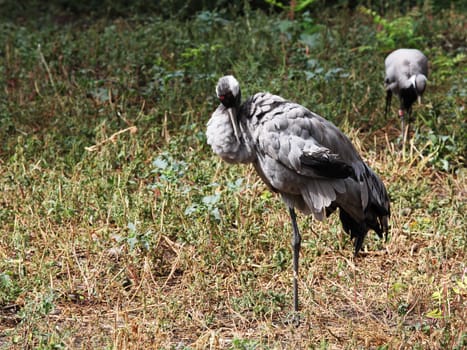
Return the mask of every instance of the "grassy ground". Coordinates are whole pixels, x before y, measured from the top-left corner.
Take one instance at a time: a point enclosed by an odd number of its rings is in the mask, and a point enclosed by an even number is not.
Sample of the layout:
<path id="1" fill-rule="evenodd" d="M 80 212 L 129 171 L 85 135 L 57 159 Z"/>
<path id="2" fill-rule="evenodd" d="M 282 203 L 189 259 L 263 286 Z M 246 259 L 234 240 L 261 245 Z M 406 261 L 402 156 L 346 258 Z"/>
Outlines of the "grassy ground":
<path id="1" fill-rule="evenodd" d="M 260 349 L 303 348 L 340 349 L 417 349 L 464 348 L 467 344 L 466 188 L 466 101 L 465 14 L 447 10 L 434 12 L 426 8 L 412 10 L 405 15 L 380 17 L 366 9 L 306 14 L 291 22 L 281 16 L 249 11 L 234 20 L 224 13 L 205 12 L 185 21 L 140 17 L 121 19 L 78 19 L 65 25 L 62 18 L 2 21 L 0 35 L 0 136 L 3 142 L 0 151 L 0 348 L 69 348 Z M 287 213 L 279 198 L 268 192 L 251 167 L 226 165 L 211 153 L 204 136 L 205 124 L 216 105 L 214 87 L 219 76 L 233 72 L 242 84 L 244 95 L 265 89 L 301 103 L 338 124 L 352 139 L 365 159 L 387 184 L 392 203 L 391 233 L 387 244 L 369 235 L 365 254 L 353 260 L 351 243 L 334 216 L 322 224 L 300 215 L 299 219 L 304 240 L 301 258 L 300 293 L 302 324 L 297 328 L 288 323 L 292 311 L 291 230 Z M 398 121 L 395 114 L 384 118 L 383 59 L 390 49 L 401 46 L 423 47 L 432 64 L 424 105 L 416 106 L 412 139 L 404 152 L 397 150 Z"/>

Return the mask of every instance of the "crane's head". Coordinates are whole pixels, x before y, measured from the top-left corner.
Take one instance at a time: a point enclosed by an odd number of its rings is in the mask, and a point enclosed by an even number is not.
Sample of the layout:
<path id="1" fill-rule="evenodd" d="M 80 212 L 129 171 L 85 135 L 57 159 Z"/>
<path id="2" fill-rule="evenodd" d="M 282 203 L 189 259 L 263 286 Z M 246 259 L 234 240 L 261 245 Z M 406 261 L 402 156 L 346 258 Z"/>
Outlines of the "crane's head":
<path id="1" fill-rule="evenodd" d="M 427 77 L 423 74 L 415 74 L 417 75 L 412 75 L 409 79 L 410 82 L 412 87 L 414 88 L 416 93 L 419 100 L 420 102 L 420 99 L 423 94 L 426 87 Z"/>
<path id="2" fill-rule="evenodd" d="M 238 82 L 232 75 L 228 75 L 220 78 L 217 84 L 216 89 L 216 93 L 221 103 L 226 109 L 229 116 L 232 127 L 236 138 L 239 143 L 241 143 L 240 139 L 240 135 L 238 121 L 237 113 L 240 107 L 241 101 L 241 96 L 240 87 Z"/>
<path id="3" fill-rule="evenodd" d="M 240 87 L 238 81 L 231 75 L 226 75 L 228 76 L 221 77 L 218 82 L 216 88 L 216 94 L 220 101 L 225 107 L 230 108 L 239 108 L 241 100 L 241 96 Z"/>
<path id="4" fill-rule="evenodd" d="M 421 96 L 423 93 L 426 87 L 426 84 L 427 80 L 426 76 L 422 74 L 418 74 L 415 79 L 415 87 L 417 91 L 418 96 Z"/>

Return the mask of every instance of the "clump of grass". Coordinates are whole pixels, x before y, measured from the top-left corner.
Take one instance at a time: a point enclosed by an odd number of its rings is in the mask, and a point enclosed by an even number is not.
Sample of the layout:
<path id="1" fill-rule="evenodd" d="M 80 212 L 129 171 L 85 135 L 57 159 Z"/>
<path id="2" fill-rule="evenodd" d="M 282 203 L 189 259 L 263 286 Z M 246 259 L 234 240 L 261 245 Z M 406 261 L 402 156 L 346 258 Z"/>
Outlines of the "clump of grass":
<path id="1" fill-rule="evenodd" d="M 2 23 L 1 89 L 0 94 L 0 185 L 3 191 L 0 200 L 0 345 L 10 348 L 93 348 L 97 347 L 174 348 L 279 348 L 283 347 L 358 348 L 462 348 L 466 341 L 466 195 L 464 107 L 462 77 L 448 72 L 459 68 L 464 61 L 460 46 L 446 47 L 444 39 L 458 44 L 465 16 L 452 11 L 432 15 L 431 25 L 442 37 L 418 24 L 414 35 L 432 43 L 428 53 L 434 56 L 433 78 L 426 94 L 427 104 L 416 108 L 415 133 L 404 153 L 397 150 L 395 119 L 383 120 L 382 66 L 385 54 L 377 50 L 378 26 L 364 13 L 302 13 L 291 21 L 282 16 L 248 10 L 235 20 L 221 12 L 202 12 L 187 20 L 144 17 L 93 20 L 84 25 L 78 21 L 65 26 L 45 18 L 41 28 L 29 21 Z M 299 102 L 335 122 L 350 136 L 365 159 L 387 184 L 392 202 L 391 234 L 387 244 L 370 234 L 364 257 L 353 260 L 351 243 L 334 215 L 322 224 L 300 216 L 300 226 L 304 235 L 300 280 L 302 324 L 298 329 L 286 323 L 291 309 L 290 224 L 280 199 L 268 191 L 250 167 L 226 165 L 212 154 L 204 137 L 205 123 L 216 106 L 214 86 L 218 76 L 233 72 L 241 81 L 245 95 L 264 89 Z"/>

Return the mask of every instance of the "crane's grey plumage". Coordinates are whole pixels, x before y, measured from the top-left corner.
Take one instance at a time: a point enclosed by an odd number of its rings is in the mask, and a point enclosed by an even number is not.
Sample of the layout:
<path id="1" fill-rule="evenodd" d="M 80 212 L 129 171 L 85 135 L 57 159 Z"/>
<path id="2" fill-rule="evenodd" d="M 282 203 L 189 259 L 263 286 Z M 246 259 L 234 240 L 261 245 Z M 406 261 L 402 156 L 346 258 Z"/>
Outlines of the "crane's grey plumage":
<path id="1" fill-rule="evenodd" d="M 338 208 L 343 228 L 355 241 L 355 255 L 361 248 L 365 237 L 369 229 L 373 229 L 380 237 L 387 235 L 390 210 L 389 201 L 385 186 L 379 178 L 364 162 L 350 141 L 335 125 L 300 105 L 268 93 L 260 92 L 249 98 L 242 105 L 239 83 L 232 75 L 220 78 L 215 91 L 221 103 L 214 112 L 207 125 L 207 140 L 216 154 L 229 163 L 252 163 L 260 177 L 272 191 L 279 193 L 288 207 L 293 226 L 294 308 L 298 312 L 298 291 L 297 284 L 299 251 L 301 238 L 296 221 L 295 208 L 306 214 L 313 214 L 318 220 L 322 220 Z"/>
<path id="2" fill-rule="evenodd" d="M 389 54 L 385 60 L 385 67 L 386 75 L 384 80 L 386 92 L 387 92 L 385 114 L 386 116 L 390 108 L 392 95 L 394 94 L 398 95 L 400 100 L 399 117 L 401 118 L 402 132 L 403 138 L 406 131 L 404 121 L 406 112 L 410 117 L 413 103 L 418 99 L 420 101 L 425 90 L 428 74 L 428 59 L 422 52 L 416 49 L 398 49 Z"/>

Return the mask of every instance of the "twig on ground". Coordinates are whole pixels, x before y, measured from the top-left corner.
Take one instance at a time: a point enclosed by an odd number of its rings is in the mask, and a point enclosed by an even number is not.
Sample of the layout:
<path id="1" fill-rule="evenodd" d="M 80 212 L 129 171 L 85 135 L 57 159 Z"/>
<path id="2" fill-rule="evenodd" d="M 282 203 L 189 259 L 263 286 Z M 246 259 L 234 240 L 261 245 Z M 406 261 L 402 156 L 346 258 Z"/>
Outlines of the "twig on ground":
<path id="1" fill-rule="evenodd" d="M 86 147 L 85 148 L 87 151 L 92 152 L 97 150 L 103 145 L 109 142 L 114 142 L 117 138 L 117 136 L 128 131 L 132 134 L 135 134 L 138 130 L 136 126 L 132 126 L 127 128 L 126 128 L 119 131 L 113 134 L 108 138 L 92 146 Z"/>

